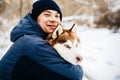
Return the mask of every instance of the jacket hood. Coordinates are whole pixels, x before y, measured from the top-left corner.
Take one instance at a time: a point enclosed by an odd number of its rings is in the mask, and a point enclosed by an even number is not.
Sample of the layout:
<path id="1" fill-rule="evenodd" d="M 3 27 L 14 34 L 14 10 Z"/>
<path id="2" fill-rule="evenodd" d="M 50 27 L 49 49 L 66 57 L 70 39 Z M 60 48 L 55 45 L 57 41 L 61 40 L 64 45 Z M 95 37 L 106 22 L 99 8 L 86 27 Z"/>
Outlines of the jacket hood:
<path id="1" fill-rule="evenodd" d="M 43 31 L 39 25 L 32 19 L 30 13 L 27 13 L 29 14 L 25 14 L 27 15 L 22 19 L 21 20 L 18 24 L 18 25 L 15 26 L 11 32 L 10 36 L 10 40 L 13 42 L 14 42 L 19 38 L 22 36 L 27 35 L 35 35 L 40 36 L 45 39 L 46 38 L 48 34 L 43 32 Z"/>

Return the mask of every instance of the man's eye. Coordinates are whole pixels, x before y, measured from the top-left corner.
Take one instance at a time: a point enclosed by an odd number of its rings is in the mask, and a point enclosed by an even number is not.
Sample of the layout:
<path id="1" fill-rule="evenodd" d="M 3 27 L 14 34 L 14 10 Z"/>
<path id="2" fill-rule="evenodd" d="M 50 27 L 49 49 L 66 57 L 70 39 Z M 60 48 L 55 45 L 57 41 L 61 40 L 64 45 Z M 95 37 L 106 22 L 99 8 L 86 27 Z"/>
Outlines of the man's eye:
<path id="1" fill-rule="evenodd" d="M 43 14 L 46 16 L 50 16 L 50 14 Z"/>
<path id="2" fill-rule="evenodd" d="M 59 18 L 60 18 L 60 15 L 57 15 L 54 17 Z"/>

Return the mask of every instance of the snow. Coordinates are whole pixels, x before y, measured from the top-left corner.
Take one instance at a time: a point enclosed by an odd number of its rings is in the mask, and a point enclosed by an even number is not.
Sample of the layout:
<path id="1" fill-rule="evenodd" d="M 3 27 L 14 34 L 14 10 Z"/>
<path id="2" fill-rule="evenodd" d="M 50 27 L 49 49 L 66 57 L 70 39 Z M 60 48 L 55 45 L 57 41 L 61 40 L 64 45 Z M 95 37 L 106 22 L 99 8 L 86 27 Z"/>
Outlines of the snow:
<path id="1" fill-rule="evenodd" d="M 107 3 L 109 9 L 114 12 L 120 9 L 120 0 L 105 0 Z"/>
<path id="2" fill-rule="evenodd" d="M 82 54 L 84 59 L 81 65 L 83 65 L 84 68 L 85 66 L 85 70 L 91 71 L 86 73 L 90 73 L 87 75 L 92 75 L 93 80 L 120 80 L 120 68 L 119 70 L 120 64 L 120 57 L 119 59 L 120 55 L 120 33 L 110 33 L 112 32 L 106 29 L 85 29 L 79 28 L 78 33 L 81 40 L 81 49 L 80 53 Z M 84 26 L 79 26 L 82 27 Z"/>

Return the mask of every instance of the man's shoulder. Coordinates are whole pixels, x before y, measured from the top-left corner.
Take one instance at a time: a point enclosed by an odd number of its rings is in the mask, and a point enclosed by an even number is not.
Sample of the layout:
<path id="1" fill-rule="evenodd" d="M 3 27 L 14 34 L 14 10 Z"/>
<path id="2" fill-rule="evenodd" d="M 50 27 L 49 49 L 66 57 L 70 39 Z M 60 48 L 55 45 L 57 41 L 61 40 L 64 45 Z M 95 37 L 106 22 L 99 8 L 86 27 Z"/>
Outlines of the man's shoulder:
<path id="1" fill-rule="evenodd" d="M 47 41 L 40 37 L 35 35 L 24 35 L 23 38 L 22 36 L 20 40 L 26 43 L 31 44 L 43 44 L 47 43 Z"/>
<path id="2" fill-rule="evenodd" d="M 25 35 L 21 37 L 14 42 L 14 46 L 15 46 L 19 45 L 20 46 L 18 47 L 25 48 L 31 49 L 39 47 L 43 47 L 43 45 L 44 45 L 48 46 L 48 42 L 40 37 L 35 35 Z"/>

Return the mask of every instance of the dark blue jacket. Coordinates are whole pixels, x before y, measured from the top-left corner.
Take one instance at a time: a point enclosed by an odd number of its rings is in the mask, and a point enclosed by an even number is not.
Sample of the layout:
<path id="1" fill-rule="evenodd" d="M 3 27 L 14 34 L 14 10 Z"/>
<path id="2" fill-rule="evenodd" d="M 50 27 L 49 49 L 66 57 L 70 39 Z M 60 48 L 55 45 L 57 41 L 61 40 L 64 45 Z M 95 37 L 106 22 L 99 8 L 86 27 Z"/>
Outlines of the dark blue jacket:
<path id="1" fill-rule="evenodd" d="M 83 73 L 82 69 L 80 65 L 73 65 L 69 63 L 60 57 L 54 49 L 49 44 L 45 39 L 46 38 L 48 34 L 44 33 L 38 24 L 31 18 L 30 13 L 28 13 L 11 32 L 11 40 L 13 43 L 13 44 L 9 49 L 0 62 L 0 80 L 82 80 Z"/>

